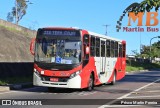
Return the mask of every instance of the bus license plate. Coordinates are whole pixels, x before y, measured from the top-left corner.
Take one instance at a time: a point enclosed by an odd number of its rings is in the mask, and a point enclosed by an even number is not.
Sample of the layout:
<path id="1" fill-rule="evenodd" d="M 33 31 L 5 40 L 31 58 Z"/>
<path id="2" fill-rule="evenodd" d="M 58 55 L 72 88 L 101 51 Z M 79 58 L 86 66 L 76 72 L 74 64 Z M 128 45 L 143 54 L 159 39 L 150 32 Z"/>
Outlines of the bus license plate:
<path id="1" fill-rule="evenodd" d="M 58 82 L 58 78 L 50 78 L 50 81 L 54 82 Z"/>

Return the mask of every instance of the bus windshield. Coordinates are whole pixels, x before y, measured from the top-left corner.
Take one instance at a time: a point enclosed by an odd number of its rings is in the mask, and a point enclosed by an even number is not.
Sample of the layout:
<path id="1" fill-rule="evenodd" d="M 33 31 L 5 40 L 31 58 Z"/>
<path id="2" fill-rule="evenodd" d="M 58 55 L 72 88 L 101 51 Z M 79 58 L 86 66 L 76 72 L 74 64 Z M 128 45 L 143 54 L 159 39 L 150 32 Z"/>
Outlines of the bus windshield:
<path id="1" fill-rule="evenodd" d="M 48 63 L 65 64 L 77 64 L 81 62 L 81 41 L 79 40 L 59 39 L 51 38 L 43 37 L 45 38 L 40 38 L 36 40 L 35 57 L 35 61 L 40 62 Z"/>

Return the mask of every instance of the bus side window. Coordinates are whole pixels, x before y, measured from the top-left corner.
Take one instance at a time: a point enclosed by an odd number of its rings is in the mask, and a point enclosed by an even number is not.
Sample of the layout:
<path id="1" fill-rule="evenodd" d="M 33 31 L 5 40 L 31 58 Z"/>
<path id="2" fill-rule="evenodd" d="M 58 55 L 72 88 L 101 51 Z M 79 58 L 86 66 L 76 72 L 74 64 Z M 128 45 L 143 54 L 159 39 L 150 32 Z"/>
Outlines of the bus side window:
<path id="1" fill-rule="evenodd" d="M 114 52 L 114 47 L 115 49 L 114 42 L 115 41 L 111 41 L 111 57 L 115 57 Z"/>
<path id="2" fill-rule="evenodd" d="M 106 52 L 107 55 L 105 56 L 110 57 L 110 40 L 107 40 L 106 43 L 106 48 L 107 54 Z"/>
<path id="3" fill-rule="evenodd" d="M 100 57 L 100 38 L 96 38 L 96 57 Z"/>
<path id="4" fill-rule="evenodd" d="M 123 45 L 119 44 L 119 57 L 122 57 L 122 46 Z"/>
<path id="5" fill-rule="evenodd" d="M 83 40 L 83 41 L 85 44 L 89 44 L 89 35 L 88 34 L 84 35 Z"/>
<path id="6" fill-rule="evenodd" d="M 126 55 L 126 46 L 127 45 L 123 44 L 123 57 L 127 56 Z"/>
<path id="7" fill-rule="evenodd" d="M 83 67 L 87 65 L 89 61 L 89 53 L 87 53 L 88 51 L 87 50 L 88 48 L 86 47 L 89 47 L 89 35 L 87 34 L 86 33 L 83 37 L 83 56 L 84 54 L 83 61 Z"/>
<path id="8" fill-rule="evenodd" d="M 105 57 L 105 41 L 101 41 L 101 57 Z"/>
<path id="9" fill-rule="evenodd" d="M 115 42 L 115 52 L 114 50 L 115 54 L 115 57 L 118 57 L 118 42 Z"/>
<path id="10" fill-rule="evenodd" d="M 90 52 L 91 56 L 93 56 L 94 58 L 95 54 L 95 37 L 91 36 L 91 43 Z"/>
<path id="11" fill-rule="evenodd" d="M 89 36 L 90 35 L 86 34 L 83 36 L 83 42 L 84 54 L 84 59 L 87 60 L 89 59 L 89 54 L 86 54 L 86 47 L 88 46 L 89 48 Z"/>

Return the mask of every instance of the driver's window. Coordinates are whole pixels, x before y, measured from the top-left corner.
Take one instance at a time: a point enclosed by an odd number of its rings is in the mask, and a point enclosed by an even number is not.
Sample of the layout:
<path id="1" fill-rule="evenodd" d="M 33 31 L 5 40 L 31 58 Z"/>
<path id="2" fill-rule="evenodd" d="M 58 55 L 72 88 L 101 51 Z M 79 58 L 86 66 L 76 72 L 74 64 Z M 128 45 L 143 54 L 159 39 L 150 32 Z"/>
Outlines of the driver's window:
<path id="1" fill-rule="evenodd" d="M 87 34 L 86 33 L 83 37 L 83 56 L 84 54 L 83 62 L 83 66 L 85 66 L 89 61 L 89 53 L 86 52 L 86 48 L 89 47 L 89 35 Z"/>
<path id="2" fill-rule="evenodd" d="M 89 46 L 89 35 L 87 34 L 85 34 L 83 38 L 83 42 L 84 54 L 84 59 L 87 59 L 85 60 L 89 59 L 89 54 L 86 54 L 86 47 Z"/>

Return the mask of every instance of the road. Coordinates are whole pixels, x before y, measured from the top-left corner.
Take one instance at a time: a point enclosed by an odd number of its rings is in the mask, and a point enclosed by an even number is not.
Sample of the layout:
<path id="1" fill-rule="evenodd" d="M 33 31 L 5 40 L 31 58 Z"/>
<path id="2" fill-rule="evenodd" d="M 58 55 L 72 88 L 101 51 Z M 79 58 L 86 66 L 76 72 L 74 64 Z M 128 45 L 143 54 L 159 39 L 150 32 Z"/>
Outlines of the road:
<path id="1" fill-rule="evenodd" d="M 56 89 L 52 92 L 48 92 L 47 88 L 43 87 L 35 87 L 27 89 L 18 90 L 14 90 L 7 92 L 0 92 L 0 99 L 33 99 L 37 100 L 42 99 L 54 99 L 52 100 L 42 100 L 45 101 L 41 103 L 45 104 L 49 104 L 48 105 L 36 106 L 33 107 L 35 107 L 35 108 L 40 107 L 44 108 L 44 106 L 48 108 L 98 108 L 111 107 L 109 108 L 116 107 L 120 107 L 118 108 L 124 107 L 135 108 L 139 107 L 140 108 L 146 107 L 151 108 L 149 107 L 155 106 L 160 107 L 160 106 L 156 105 L 156 103 L 148 103 L 152 105 L 150 106 L 148 105 L 144 106 L 142 102 L 141 105 L 129 105 L 128 107 L 128 103 L 124 105 L 116 105 L 118 104 L 112 105 L 118 101 L 115 99 L 125 99 L 125 101 L 127 101 L 135 99 L 142 99 L 137 101 L 143 101 L 143 99 L 160 99 L 160 71 L 149 71 L 147 72 L 139 72 L 128 74 L 125 77 L 125 78 L 117 82 L 116 85 L 108 85 L 110 84 L 105 85 L 97 86 L 94 90 L 90 92 L 84 90 L 80 90 L 60 89 Z M 3 106 L 3 108 L 7 108 L 11 106 Z M 24 107 L 29 108 L 33 106 L 23 106 Z M 21 106 L 12 106 L 12 107 L 23 107 Z M 152 101 L 158 101 L 156 100 L 149 100 L 149 102 Z M 77 100 L 78 98 L 78 105 L 76 104 Z M 69 106 L 65 104 L 69 102 Z M 58 104 L 62 104 L 63 105 L 58 105 Z M 50 105 L 51 103 L 53 106 Z"/>

